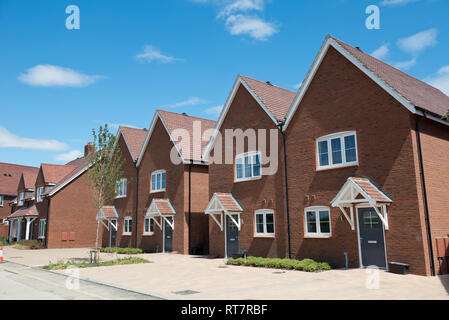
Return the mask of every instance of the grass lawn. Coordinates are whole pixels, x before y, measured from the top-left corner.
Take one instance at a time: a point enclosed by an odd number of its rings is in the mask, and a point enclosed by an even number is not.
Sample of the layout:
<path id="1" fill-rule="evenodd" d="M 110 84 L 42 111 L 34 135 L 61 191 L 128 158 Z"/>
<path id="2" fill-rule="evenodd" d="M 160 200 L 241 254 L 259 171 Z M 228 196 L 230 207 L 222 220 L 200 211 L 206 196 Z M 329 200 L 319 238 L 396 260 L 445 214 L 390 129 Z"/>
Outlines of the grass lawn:
<path id="1" fill-rule="evenodd" d="M 311 259 L 298 260 L 292 259 L 271 258 L 267 258 L 255 257 L 250 256 L 245 259 L 244 258 L 232 259 L 228 259 L 227 262 L 228 265 L 239 265 L 257 267 L 273 268 L 280 269 L 297 270 L 311 272 L 330 270 L 331 266 L 325 262 L 317 262 Z"/>
<path id="2" fill-rule="evenodd" d="M 122 258 L 114 260 L 100 262 L 98 263 L 80 263 L 72 262 L 62 263 L 50 264 L 42 267 L 43 269 L 52 270 L 62 270 L 66 269 L 70 267 L 85 268 L 91 267 L 110 266 L 132 264 L 149 263 L 149 261 L 145 259 L 136 257 L 128 257 L 126 258 Z"/>
<path id="3" fill-rule="evenodd" d="M 106 247 L 104 248 L 99 248 L 100 252 L 107 253 L 127 254 L 142 254 L 143 252 L 143 250 L 139 248 L 128 248 L 110 247 Z"/>

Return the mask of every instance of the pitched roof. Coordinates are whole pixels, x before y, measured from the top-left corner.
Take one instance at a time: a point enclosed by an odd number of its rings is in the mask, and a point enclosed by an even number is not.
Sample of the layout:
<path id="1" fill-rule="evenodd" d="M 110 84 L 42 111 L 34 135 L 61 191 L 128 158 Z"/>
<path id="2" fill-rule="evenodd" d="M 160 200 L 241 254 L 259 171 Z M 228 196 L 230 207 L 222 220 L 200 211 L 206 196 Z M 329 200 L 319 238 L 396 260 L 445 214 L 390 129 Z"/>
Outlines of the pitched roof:
<path id="1" fill-rule="evenodd" d="M 155 213 L 162 215 L 172 215 L 176 214 L 175 210 L 172 205 L 169 199 L 162 199 L 156 198 L 158 199 L 153 199 L 151 204 L 148 210 L 150 214 L 157 214 Z"/>
<path id="2" fill-rule="evenodd" d="M 36 170 L 32 170 L 28 171 L 28 170 L 22 172 L 23 175 L 25 187 L 27 189 L 34 189 L 35 187 L 36 180 L 39 170 L 39 168 L 36 172 Z"/>
<path id="3" fill-rule="evenodd" d="M 188 131 L 190 135 L 190 150 L 181 150 L 184 160 L 202 161 L 202 153 L 208 141 L 201 141 L 201 145 L 194 143 L 193 138 L 193 132 L 194 124 L 201 124 L 201 138 L 206 130 L 213 129 L 215 126 L 216 122 L 211 120 L 206 119 L 197 117 L 189 116 L 185 114 L 181 114 L 162 110 L 157 110 L 157 112 L 160 116 L 165 126 L 171 136 L 175 129 L 184 129 Z"/>
<path id="4" fill-rule="evenodd" d="M 351 177 L 353 178 L 349 178 L 358 185 L 367 195 L 378 203 L 389 203 L 393 201 L 381 190 L 371 182 L 369 178 Z"/>
<path id="5" fill-rule="evenodd" d="M 138 159 L 140 152 L 145 140 L 147 134 L 147 130 L 123 126 L 120 126 L 119 129 L 120 131 L 123 135 L 132 157 L 135 162 Z"/>
<path id="6" fill-rule="evenodd" d="M 415 107 L 419 107 L 439 116 L 443 116 L 449 111 L 449 97 L 438 89 L 424 82 L 405 73 L 382 61 L 377 59 L 370 55 L 365 53 L 358 49 L 336 38 L 329 36 L 329 37 L 337 42 L 340 46 L 361 63 L 385 82 L 390 87 L 398 93 Z"/>
<path id="7" fill-rule="evenodd" d="M 29 166 L 25 166 L 7 163 L 0 163 L 0 195 L 10 195 L 12 196 L 17 194 L 17 189 L 21 176 L 23 172 L 29 172 L 31 173 L 36 172 L 36 176 L 39 168 Z"/>
<path id="8" fill-rule="evenodd" d="M 222 205 L 224 209 L 228 211 L 229 212 L 242 212 L 242 209 L 240 205 L 231 193 L 214 193 L 214 194 L 218 199 Z"/>
<path id="9" fill-rule="evenodd" d="M 99 211 L 97 215 L 97 217 L 101 218 L 102 219 L 111 219 L 118 218 L 118 214 L 115 208 L 115 206 L 103 206 Z"/>
<path id="10" fill-rule="evenodd" d="M 72 171 L 71 171 L 66 175 L 59 181 L 57 183 L 54 187 L 44 193 L 44 195 L 48 195 L 52 196 L 53 195 L 72 180 L 73 179 L 74 179 L 79 175 L 83 173 L 85 169 L 88 164 L 88 161 L 84 158 L 79 158 L 74 161 L 68 163 L 75 165 Z"/>
<path id="11" fill-rule="evenodd" d="M 271 84 L 240 75 L 243 80 L 251 89 L 269 110 L 274 116 L 278 121 L 283 121 L 295 97 L 296 93 L 292 91 L 279 87 L 275 86 Z"/>
<path id="12" fill-rule="evenodd" d="M 56 183 L 58 182 L 64 177 L 75 169 L 77 167 L 70 165 L 64 165 L 48 164 L 42 163 L 41 165 L 45 183 Z"/>
<path id="13" fill-rule="evenodd" d="M 15 211 L 15 212 L 8 216 L 8 218 L 14 218 L 28 216 L 38 216 L 38 211 L 35 205 L 32 206 L 27 208 L 21 208 Z"/>

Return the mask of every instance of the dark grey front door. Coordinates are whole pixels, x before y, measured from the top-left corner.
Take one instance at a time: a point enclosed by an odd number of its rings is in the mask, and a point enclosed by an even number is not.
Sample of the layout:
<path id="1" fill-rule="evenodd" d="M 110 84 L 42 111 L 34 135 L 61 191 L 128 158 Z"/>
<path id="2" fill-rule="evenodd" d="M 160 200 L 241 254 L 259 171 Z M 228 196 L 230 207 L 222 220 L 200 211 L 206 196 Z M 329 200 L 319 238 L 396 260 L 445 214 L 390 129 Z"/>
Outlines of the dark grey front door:
<path id="1" fill-rule="evenodd" d="M 373 208 L 359 208 L 358 211 L 359 228 L 362 264 L 365 267 L 374 265 L 381 268 L 386 268 L 385 246 L 384 239 L 384 227 L 382 222 L 376 212 Z"/>
<path id="2" fill-rule="evenodd" d="M 170 252 L 172 251 L 173 231 L 172 227 L 164 219 L 164 231 L 165 235 L 164 244 L 164 251 L 166 252 Z M 173 223 L 173 218 L 171 217 L 166 218 L 169 220 L 170 220 L 171 223 Z"/>
<path id="3" fill-rule="evenodd" d="M 239 234 L 238 228 L 234 222 L 232 221 L 230 217 L 226 215 L 226 246 L 227 250 L 226 253 L 227 257 L 232 257 L 232 253 L 237 253 L 239 248 L 238 240 Z M 233 215 L 234 220 L 238 222 L 238 215 Z"/>
<path id="4" fill-rule="evenodd" d="M 110 224 L 109 222 L 110 234 L 110 247 L 116 247 L 116 235 L 117 231 L 116 230 L 112 225 L 112 222 L 116 227 L 117 225 L 117 220 L 112 220 Z"/>

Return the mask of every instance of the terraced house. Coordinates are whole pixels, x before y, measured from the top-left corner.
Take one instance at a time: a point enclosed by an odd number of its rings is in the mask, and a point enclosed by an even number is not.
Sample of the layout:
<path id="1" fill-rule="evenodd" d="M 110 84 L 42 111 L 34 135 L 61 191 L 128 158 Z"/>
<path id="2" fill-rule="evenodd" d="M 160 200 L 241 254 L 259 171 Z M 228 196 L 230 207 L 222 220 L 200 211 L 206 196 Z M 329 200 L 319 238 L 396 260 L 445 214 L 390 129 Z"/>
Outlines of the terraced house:
<path id="1" fill-rule="evenodd" d="M 166 111 L 158 110 L 154 116 L 137 162 L 138 170 L 138 219 L 136 231 L 138 235 L 138 247 L 155 252 L 169 252 L 173 251 L 185 254 L 194 253 L 208 253 L 208 219 L 204 216 L 203 211 L 208 201 L 208 166 L 200 157 L 209 137 L 198 143 L 184 143 L 183 138 L 193 141 L 196 132 L 200 138 L 215 126 L 214 121 Z M 182 139 L 178 133 L 185 133 Z"/>
<path id="2" fill-rule="evenodd" d="M 336 267 L 344 266 L 347 260 L 349 267 L 366 267 L 372 265 L 387 269 L 389 262 L 409 263 L 412 273 L 426 275 L 447 273 L 449 224 L 449 123 L 441 119 L 449 110 L 449 98 L 438 90 L 341 41 L 329 36 L 325 41 L 300 89 L 296 95 L 276 87 L 239 76 L 216 126 L 221 132 L 226 128 L 278 128 L 286 143 L 279 142 L 278 157 L 279 169 L 276 174 L 266 176 L 259 174 L 265 151 L 246 147 L 244 154 L 234 154 L 234 164 L 209 164 L 210 202 L 205 212 L 216 221 L 210 224 L 210 251 L 227 257 L 240 249 L 246 249 L 249 254 L 275 257 L 312 258 L 329 262 Z M 213 156 L 215 147 L 212 139 L 210 150 Z"/>

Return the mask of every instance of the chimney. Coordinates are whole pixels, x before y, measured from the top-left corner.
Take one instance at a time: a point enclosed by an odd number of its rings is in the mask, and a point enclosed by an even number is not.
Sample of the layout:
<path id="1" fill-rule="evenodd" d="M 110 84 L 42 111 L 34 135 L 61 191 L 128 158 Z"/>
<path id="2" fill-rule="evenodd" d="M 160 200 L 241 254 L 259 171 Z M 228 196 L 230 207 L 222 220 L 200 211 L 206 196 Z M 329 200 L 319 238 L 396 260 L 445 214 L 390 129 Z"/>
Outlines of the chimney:
<path id="1" fill-rule="evenodd" d="M 94 146 L 92 142 L 89 142 L 86 146 L 85 144 L 84 151 L 84 157 L 87 158 L 88 156 L 89 155 L 94 152 Z"/>

